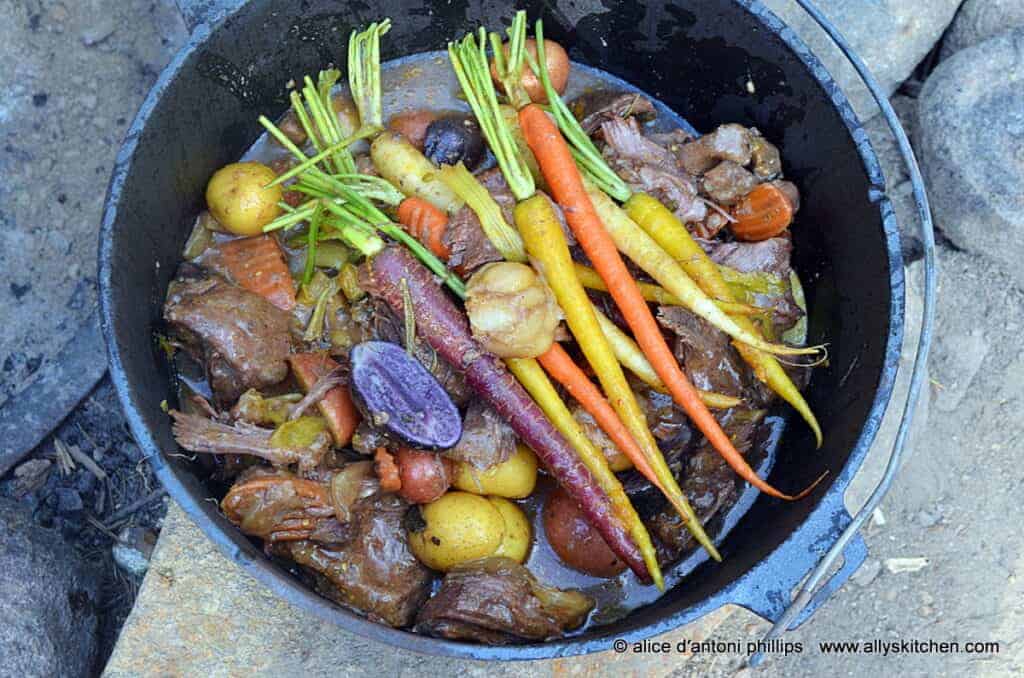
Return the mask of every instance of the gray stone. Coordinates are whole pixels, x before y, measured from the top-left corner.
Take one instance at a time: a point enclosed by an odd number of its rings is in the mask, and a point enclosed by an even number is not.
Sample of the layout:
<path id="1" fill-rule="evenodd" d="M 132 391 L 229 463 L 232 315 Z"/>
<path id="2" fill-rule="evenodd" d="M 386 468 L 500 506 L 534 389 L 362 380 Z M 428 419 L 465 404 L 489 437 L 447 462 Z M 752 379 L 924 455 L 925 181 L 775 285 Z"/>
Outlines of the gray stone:
<path id="1" fill-rule="evenodd" d="M 94 669 L 97 624 L 98 580 L 56 533 L 34 524 L 24 507 L 9 499 L 0 498 L 0 589 L 0 665 L 5 676 L 88 676 Z"/>
<path id="2" fill-rule="evenodd" d="M 958 246 L 969 251 L 982 253 L 1003 263 L 1020 284 L 1024 283 L 1024 267 L 1019 266 L 1024 257 L 1024 163 L 1020 154 L 1024 141 L 1024 28 L 1019 28 L 959 52 L 939 65 L 929 78 L 919 100 L 918 148 L 937 226 Z"/>
<path id="3" fill-rule="evenodd" d="M 107 183 L 120 142 L 142 100 L 159 73 L 186 38 L 183 22 L 171 1 L 125 2 L 118 0 L 84 0 L 5 3 L 0 36 L 0 119 L 4 133 L 0 156 L 0 260 L 0 409 L 40 381 L 60 390 L 60 397 L 48 399 L 64 406 L 39 418 L 30 410 L 21 427 L 32 429 L 54 425 L 96 383 L 105 362 L 101 343 L 74 345 L 75 335 L 95 310 L 96 237 Z M 48 367 L 74 352 L 87 354 L 93 369 L 70 371 L 50 380 Z M 91 95 L 96 103 L 89 109 L 81 101 Z"/>
<path id="4" fill-rule="evenodd" d="M 943 40 L 940 55 L 943 60 L 961 50 L 979 43 L 989 38 L 1016 27 L 1024 26 L 1024 3 L 1019 0 L 965 0 L 958 11 Z"/>
<path id="5" fill-rule="evenodd" d="M 904 0 L 885 2 L 874 0 L 819 0 L 815 4 L 835 25 L 860 56 L 890 96 L 938 41 L 954 16 L 960 0 Z M 825 65 L 851 100 L 855 110 L 862 119 L 870 119 L 877 111 L 877 106 L 853 69 L 816 23 L 792 0 L 766 0 L 766 4 L 793 28 Z"/>

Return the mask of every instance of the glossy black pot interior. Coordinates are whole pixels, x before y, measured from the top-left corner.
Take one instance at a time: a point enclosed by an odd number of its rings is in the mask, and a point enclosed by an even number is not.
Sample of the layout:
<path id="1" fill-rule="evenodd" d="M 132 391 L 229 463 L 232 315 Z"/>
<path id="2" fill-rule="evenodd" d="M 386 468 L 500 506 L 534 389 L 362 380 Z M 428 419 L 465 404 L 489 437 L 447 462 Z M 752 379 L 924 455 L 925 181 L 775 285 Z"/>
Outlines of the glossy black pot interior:
<path id="1" fill-rule="evenodd" d="M 189 225 L 203 205 L 203 190 L 212 171 L 236 158 L 259 134 L 258 113 L 279 114 L 286 107 L 285 84 L 330 62 L 341 63 L 350 28 L 388 15 L 395 23 L 386 40 L 385 59 L 437 48 L 482 22 L 493 28 L 508 20 L 512 9 L 500 3 L 460 0 L 440 2 L 386 0 L 380 3 L 254 0 L 211 29 L 200 25 L 189 44 L 167 69 L 132 126 L 112 180 L 100 245 L 102 312 L 114 379 L 135 435 L 170 492 L 225 553 L 282 596 L 343 628 L 416 651 L 488 659 L 539 658 L 608 649 L 614 637 L 639 638 L 666 631 L 732 601 L 773 617 L 784 607 L 789 592 L 848 521 L 841 497 L 874 436 L 891 389 L 902 331 L 902 272 L 891 209 L 882 192 L 883 180 L 863 130 L 829 75 L 799 41 L 760 5 L 732 0 L 606 4 L 595 14 L 584 14 L 570 2 L 526 3 L 531 17 L 543 16 L 548 35 L 568 47 L 573 59 L 606 70 L 655 95 L 702 130 L 731 121 L 756 126 L 781 147 L 786 174 L 800 185 L 803 201 L 795 236 L 795 264 L 807 286 L 812 343 L 829 343 L 829 366 L 817 369 L 807 397 L 825 429 L 825 446 L 817 451 L 803 425 L 788 426 L 770 481 L 785 491 L 802 488 L 826 469 L 832 473 L 810 498 L 790 504 L 761 497 L 722 544 L 724 564 L 703 566 L 655 604 L 639 609 L 620 622 L 564 641 L 518 647 L 495 648 L 441 641 L 375 625 L 316 596 L 270 562 L 219 513 L 201 474 L 185 458 L 164 456 L 177 449 L 160 402 L 170 397 L 170 383 L 152 338 L 164 292 L 177 265 Z"/>

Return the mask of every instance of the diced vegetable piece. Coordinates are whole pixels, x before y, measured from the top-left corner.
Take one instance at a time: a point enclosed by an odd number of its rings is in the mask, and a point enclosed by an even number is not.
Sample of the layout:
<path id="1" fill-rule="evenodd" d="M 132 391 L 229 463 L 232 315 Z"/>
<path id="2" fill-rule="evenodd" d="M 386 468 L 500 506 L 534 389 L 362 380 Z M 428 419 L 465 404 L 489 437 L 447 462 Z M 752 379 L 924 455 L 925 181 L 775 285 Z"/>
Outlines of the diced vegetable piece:
<path id="1" fill-rule="evenodd" d="M 431 373 L 418 361 L 397 344 L 380 341 L 368 341 L 357 345 L 350 351 L 352 392 L 363 410 L 375 425 L 385 429 L 409 445 L 426 450 L 452 448 L 461 436 L 462 428 L 461 416 L 451 399 Z"/>
<path id="2" fill-rule="evenodd" d="M 282 310 L 289 311 L 295 307 L 295 286 L 282 251 L 276 239 L 271 235 L 260 235 L 255 237 L 242 238 L 223 243 L 219 247 L 223 262 L 235 282 L 242 287 L 262 296 Z"/>
<path id="3" fill-rule="evenodd" d="M 361 418 L 346 387 L 339 386 L 329 390 L 317 404 L 319 411 L 326 420 L 336 447 L 347 446 Z M 326 352 L 294 353 L 288 359 L 295 377 L 305 392 L 311 390 L 318 379 L 331 372 L 339 366 Z"/>
<path id="4" fill-rule="evenodd" d="M 374 457 L 374 469 L 380 481 L 381 490 L 385 492 L 398 492 L 402 489 L 402 485 L 399 468 L 396 463 L 392 455 L 383 447 L 377 447 Z"/>
<path id="5" fill-rule="evenodd" d="M 774 183 L 761 183 L 741 199 L 732 209 L 732 216 L 737 220 L 729 226 L 737 239 L 747 241 L 759 241 L 778 236 L 789 227 L 793 220 L 794 208 L 788 196 Z"/>
<path id="6" fill-rule="evenodd" d="M 285 423 L 276 428 L 270 439 L 270 444 L 274 447 L 284 449 L 293 449 L 309 447 L 315 444 L 317 437 L 327 431 L 326 421 L 320 417 L 303 416 Z"/>

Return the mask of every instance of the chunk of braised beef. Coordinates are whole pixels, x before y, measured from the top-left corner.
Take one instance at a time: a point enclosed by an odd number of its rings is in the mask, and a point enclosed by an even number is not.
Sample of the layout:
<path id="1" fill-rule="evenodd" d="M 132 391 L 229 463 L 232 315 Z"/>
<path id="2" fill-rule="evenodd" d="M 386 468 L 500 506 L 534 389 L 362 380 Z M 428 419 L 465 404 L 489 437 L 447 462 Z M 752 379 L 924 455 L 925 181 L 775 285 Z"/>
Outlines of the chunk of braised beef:
<path id="1" fill-rule="evenodd" d="M 514 432 L 504 419 L 497 414 L 490 406 L 480 400 L 472 400 L 469 405 L 463 420 L 463 429 L 461 438 L 453 448 L 443 452 L 444 457 L 468 463 L 478 469 L 483 470 L 494 466 L 510 458 L 515 451 L 516 437 Z"/>
<path id="2" fill-rule="evenodd" d="M 542 584 L 523 566 L 508 558 L 493 557 L 464 564 L 446 574 L 437 593 L 423 606 L 416 618 L 415 630 L 432 636 L 455 640 L 468 640 L 492 644 L 506 644 L 553 639 L 581 626 L 594 606 L 594 600 L 579 591 L 555 589 Z"/>
<path id="3" fill-rule="evenodd" d="M 735 162 L 728 160 L 724 160 L 704 174 L 701 183 L 702 190 L 709 198 L 722 205 L 733 205 L 754 188 L 758 182 L 754 175 Z"/>
<path id="4" fill-rule="evenodd" d="M 347 541 L 351 536 L 349 526 L 339 522 L 331 502 L 329 477 L 322 474 L 316 479 L 301 478 L 285 470 L 259 467 L 245 471 L 238 479 L 221 502 L 221 508 L 227 518 L 239 527 L 244 534 L 257 537 L 268 543 L 283 541 L 310 540 L 326 543 L 339 543 Z"/>
<path id="5" fill-rule="evenodd" d="M 603 155 L 633 191 L 648 193 L 663 203 L 683 222 L 701 222 L 707 214 L 707 207 L 699 197 L 696 182 L 680 168 L 672 151 L 649 138 L 644 136 L 634 121 L 617 118 L 605 122 L 602 127 L 606 144 Z"/>
<path id="6" fill-rule="evenodd" d="M 582 129 L 590 136 L 600 129 L 603 123 L 612 119 L 634 117 L 642 121 L 652 120 L 657 115 L 652 102 L 641 94 L 600 89 L 586 92 L 573 99 L 568 107 L 579 120 Z"/>
<path id="7" fill-rule="evenodd" d="M 679 153 L 679 157 L 685 170 L 694 175 L 702 174 L 724 160 L 730 160 L 742 166 L 746 165 L 750 162 L 752 153 L 751 142 L 753 135 L 749 129 L 734 123 L 720 125 L 712 132 L 682 146 Z"/>
<path id="8" fill-rule="evenodd" d="M 739 241 L 710 243 L 708 255 L 716 263 L 731 268 L 742 273 L 771 273 L 781 278 L 788 276 L 791 269 L 790 262 L 792 243 L 787 235 L 756 242 L 745 242 Z"/>
<path id="9" fill-rule="evenodd" d="M 218 403 L 223 406 L 233 403 L 245 390 L 252 388 L 261 389 L 280 382 L 289 374 L 286 359 L 292 348 L 290 316 L 263 298 L 195 265 L 185 263 L 169 287 L 163 314 L 171 329 L 192 357 L 203 364 Z"/>
<path id="10" fill-rule="evenodd" d="M 706 440 L 702 439 L 694 453 L 687 458 L 680 476 L 680 486 L 696 513 L 701 524 L 706 526 L 720 511 L 732 505 L 737 494 L 737 477 L 729 465 Z M 645 521 L 658 549 L 659 561 L 663 564 L 675 562 L 696 544 L 677 512 L 666 504 L 659 512 Z M 765 411 L 740 408 L 733 408 L 717 415 L 720 425 L 741 454 L 746 454 L 753 448 Z"/>
<path id="11" fill-rule="evenodd" d="M 275 554 L 292 560 L 315 575 L 316 590 L 324 596 L 346 607 L 365 614 L 368 619 L 395 627 L 409 626 L 429 594 L 432 578 L 431 572 L 414 557 L 408 545 L 403 519 L 410 506 L 395 494 L 375 494 L 357 501 L 352 511 L 349 539 L 341 544 L 329 545 L 307 540 L 279 542 L 272 548 Z"/>
<path id="12" fill-rule="evenodd" d="M 733 346 L 730 337 L 683 307 L 677 306 L 659 306 L 657 320 L 662 326 L 672 332 L 675 338 L 675 353 L 686 373 L 696 388 L 742 398 L 745 394 L 745 365 Z"/>

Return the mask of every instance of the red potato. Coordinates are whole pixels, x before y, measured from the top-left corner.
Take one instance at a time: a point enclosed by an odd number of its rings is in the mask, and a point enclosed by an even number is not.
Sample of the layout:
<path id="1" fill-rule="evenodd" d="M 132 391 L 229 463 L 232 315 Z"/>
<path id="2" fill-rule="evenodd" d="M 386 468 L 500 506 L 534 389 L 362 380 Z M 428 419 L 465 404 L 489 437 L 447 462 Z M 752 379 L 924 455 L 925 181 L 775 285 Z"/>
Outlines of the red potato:
<path id="1" fill-rule="evenodd" d="M 430 124 L 439 117 L 435 112 L 428 110 L 415 110 L 397 114 L 391 117 L 388 123 L 388 128 L 403 137 L 418 150 L 423 151 L 427 130 Z"/>
<path id="2" fill-rule="evenodd" d="M 543 510 L 543 523 L 547 540 L 561 561 L 569 567 L 594 577 L 609 578 L 616 576 L 626 569 L 626 564 L 619 559 L 596 530 L 591 527 L 576 504 L 560 487 L 548 495 Z"/>
<path id="3" fill-rule="evenodd" d="M 394 454 L 401 482 L 400 496 L 414 504 L 425 504 L 434 501 L 444 494 L 451 485 L 455 467 L 451 461 L 435 453 L 401 447 Z"/>
<path id="4" fill-rule="evenodd" d="M 569 56 L 561 45 L 551 40 L 545 39 L 544 43 L 545 57 L 548 71 L 552 86 L 560 95 L 564 93 L 568 80 L 570 68 Z M 548 100 L 541 81 L 531 69 L 527 60 L 525 59 L 520 80 L 531 100 L 536 103 L 547 104 Z M 490 70 L 492 79 L 499 90 L 504 91 L 503 86 L 498 77 L 495 65 L 492 58 Z M 526 42 L 526 49 L 533 58 L 537 58 L 536 40 L 529 38 Z M 507 43 L 505 48 L 507 56 Z"/>

